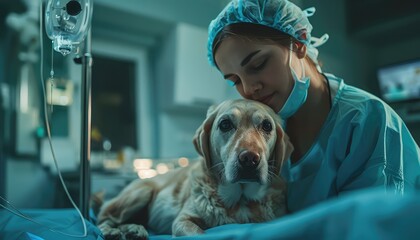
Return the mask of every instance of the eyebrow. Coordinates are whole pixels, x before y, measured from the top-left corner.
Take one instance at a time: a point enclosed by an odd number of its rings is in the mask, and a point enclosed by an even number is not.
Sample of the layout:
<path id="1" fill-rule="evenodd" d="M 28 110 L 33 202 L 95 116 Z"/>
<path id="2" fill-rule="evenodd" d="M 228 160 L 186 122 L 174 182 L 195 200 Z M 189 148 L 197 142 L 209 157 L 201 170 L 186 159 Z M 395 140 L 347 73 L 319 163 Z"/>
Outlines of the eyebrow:
<path id="1" fill-rule="evenodd" d="M 257 50 L 253 52 L 252 52 L 243 59 L 240 65 L 243 67 L 244 66 L 249 62 L 252 58 L 253 57 L 262 50 Z M 223 76 L 225 77 L 223 78 L 227 79 L 234 74 L 228 74 Z"/>
<path id="2" fill-rule="evenodd" d="M 241 65 L 242 67 L 246 65 L 252 58 L 254 56 L 262 50 L 257 50 L 253 52 L 252 52 L 247 56 L 245 57 L 241 63 Z"/>

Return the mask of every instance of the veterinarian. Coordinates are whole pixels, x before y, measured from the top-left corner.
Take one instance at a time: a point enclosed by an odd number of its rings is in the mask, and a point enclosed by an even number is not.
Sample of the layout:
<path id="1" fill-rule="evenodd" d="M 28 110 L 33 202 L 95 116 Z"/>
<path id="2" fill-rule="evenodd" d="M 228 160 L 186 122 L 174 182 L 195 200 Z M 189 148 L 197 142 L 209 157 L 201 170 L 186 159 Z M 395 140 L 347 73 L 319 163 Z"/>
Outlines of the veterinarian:
<path id="1" fill-rule="evenodd" d="M 420 178 L 420 150 L 403 121 L 386 103 L 369 93 L 345 83 L 343 79 L 328 73 L 323 72 L 318 61 L 318 47 L 328 41 L 328 34 L 316 39 L 311 35 L 312 27 L 308 19 L 316 10 L 312 8 L 303 10 L 287 0 L 233 0 L 225 8 L 209 25 L 208 48 L 208 59 L 211 65 L 216 67 L 230 84 L 235 87 L 243 98 L 259 101 L 271 107 L 284 121 L 284 127 L 295 149 L 291 157 L 283 166 L 282 174 L 288 182 L 288 209 L 293 212 L 347 192 L 368 187 L 381 187 L 385 190 L 401 194 L 416 189 L 416 180 Z"/>

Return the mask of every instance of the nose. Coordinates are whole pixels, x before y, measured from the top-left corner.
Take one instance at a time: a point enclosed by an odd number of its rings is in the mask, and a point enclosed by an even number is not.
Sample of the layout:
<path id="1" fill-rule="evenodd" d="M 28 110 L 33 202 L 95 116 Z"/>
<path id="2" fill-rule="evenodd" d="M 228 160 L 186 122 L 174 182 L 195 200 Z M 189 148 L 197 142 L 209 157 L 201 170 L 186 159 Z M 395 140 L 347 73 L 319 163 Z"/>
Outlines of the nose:
<path id="1" fill-rule="evenodd" d="M 259 154 L 252 151 L 244 150 L 239 155 L 239 162 L 242 167 L 247 168 L 256 168 L 258 165 L 260 161 L 260 156 Z"/>
<path id="2" fill-rule="evenodd" d="M 254 80 L 249 80 L 251 79 L 246 80 L 244 79 L 242 84 L 243 86 L 243 90 L 246 96 L 252 96 L 262 88 L 262 84 L 258 81 Z"/>

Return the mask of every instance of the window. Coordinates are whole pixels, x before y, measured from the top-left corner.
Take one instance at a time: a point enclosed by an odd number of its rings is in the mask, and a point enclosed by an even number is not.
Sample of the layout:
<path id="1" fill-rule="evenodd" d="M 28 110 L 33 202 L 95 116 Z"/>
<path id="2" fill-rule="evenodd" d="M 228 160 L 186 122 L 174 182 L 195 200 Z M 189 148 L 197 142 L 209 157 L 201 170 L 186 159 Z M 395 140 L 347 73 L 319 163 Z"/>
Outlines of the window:
<path id="1" fill-rule="evenodd" d="M 91 125 L 92 129 L 92 140 L 91 151 L 100 151 L 104 150 L 104 140 L 111 144 L 111 151 L 118 151 L 125 147 L 137 148 L 137 131 L 136 104 L 141 104 L 136 102 L 135 91 L 135 62 L 131 60 L 127 60 L 95 54 L 94 57 L 94 66 L 92 69 L 92 121 Z"/>
<path id="2" fill-rule="evenodd" d="M 92 135 L 97 134 L 94 124 L 98 121 L 98 117 L 108 125 L 112 121 L 119 121 L 123 124 L 127 125 L 126 128 L 122 125 L 113 125 L 110 134 L 100 129 L 103 137 L 109 138 L 118 134 L 116 141 L 111 142 L 112 146 L 110 150 L 114 153 L 120 150 L 117 141 L 121 142 L 121 144 L 130 144 L 135 151 L 136 157 L 152 157 L 156 156 L 157 149 L 156 140 L 156 122 L 154 119 L 154 103 L 153 98 L 154 92 L 153 85 L 150 78 L 150 72 L 149 59 L 146 50 L 140 46 L 131 45 L 116 41 L 110 41 L 97 38 L 92 38 L 92 55 L 93 59 L 92 74 Z M 81 74 L 82 70 L 81 65 L 74 64 L 72 58 L 68 58 L 68 68 L 69 78 L 75 83 L 73 101 L 69 114 L 69 137 L 78 149 L 80 146 L 80 138 L 81 88 L 82 84 L 81 79 Z M 97 104 L 95 98 L 100 96 L 95 96 L 98 90 L 103 91 L 108 91 L 115 94 L 114 99 L 106 99 L 102 101 L 120 101 L 124 109 L 120 109 L 113 115 L 120 114 L 119 119 L 105 119 L 113 116 L 111 114 L 112 109 L 104 107 L 112 103 L 107 103 L 103 106 Z M 93 156 L 104 148 L 96 143 L 91 148 Z M 94 160 L 92 155 L 91 164 L 102 164 L 99 162 L 93 163 L 99 159 Z M 98 114 L 104 114 L 101 116 L 95 116 Z M 130 123 L 123 121 L 135 121 Z M 122 81 L 126 81 L 123 85 Z"/>

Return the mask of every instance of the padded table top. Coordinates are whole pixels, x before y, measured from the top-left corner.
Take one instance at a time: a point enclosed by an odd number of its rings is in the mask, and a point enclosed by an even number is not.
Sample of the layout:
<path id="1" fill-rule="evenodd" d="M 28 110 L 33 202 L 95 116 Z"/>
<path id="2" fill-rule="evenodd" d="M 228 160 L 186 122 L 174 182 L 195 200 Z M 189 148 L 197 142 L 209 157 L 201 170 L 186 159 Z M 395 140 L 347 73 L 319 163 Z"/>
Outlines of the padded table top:
<path id="1" fill-rule="evenodd" d="M 230 224 L 208 229 L 204 235 L 185 237 L 180 237 L 175 239 L 220 240 L 247 239 L 364 239 L 420 239 L 420 193 L 413 193 L 399 196 L 380 190 L 369 189 L 350 193 L 335 199 L 329 200 L 299 212 L 291 214 L 267 223 L 251 224 Z M 11 240 L 34 240 L 57 240 L 81 239 L 98 240 L 104 239 L 99 230 L 94 224 L 87 222 L 88 236 L 84 238 L 74 238 L 57 233 L 14 215 L 4 209 L 0 209 L 0 239 Z M 80 220 L 75 210 L 69 209 L 41 210 L 27 210 L 23 212 L 40 222 L 60 231 L 76 235 L 82 235 L 83 228 Z M 149 240 L 161 240 L 172 239 L 171 235 L 151 235 Z M 41 238 L 29 237 L 32 233 Z"/>
<path id="2" fill-rule="evenodd" d="M 0 209 L 0 239 L 3 240 L 43 240 L 41 239 L 50 240 L 72 240 L 76 239 L 93 240 L 102 240 L 104 239 L 98 228 L 93 224 L 87 221 L 86 220 L 87 228 L 87 236 L 83 238 L 72 237 L 61 234 L 57 232 L 52 232 L 46 227 L 41 226 L 25 219 L 17 216 L 4 209 Z M 74 209 L 37 209 L 35 210 L 21 210 L 22 213 L 30 217 L 36 221 L 45 225 L 52 229 L 72 235 L 81 236 L 83 235 L 83 228 L 81 219 Z"/>

